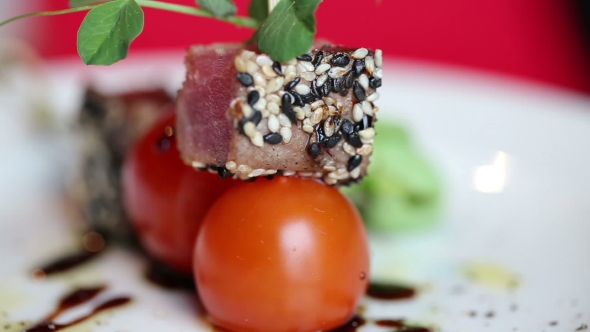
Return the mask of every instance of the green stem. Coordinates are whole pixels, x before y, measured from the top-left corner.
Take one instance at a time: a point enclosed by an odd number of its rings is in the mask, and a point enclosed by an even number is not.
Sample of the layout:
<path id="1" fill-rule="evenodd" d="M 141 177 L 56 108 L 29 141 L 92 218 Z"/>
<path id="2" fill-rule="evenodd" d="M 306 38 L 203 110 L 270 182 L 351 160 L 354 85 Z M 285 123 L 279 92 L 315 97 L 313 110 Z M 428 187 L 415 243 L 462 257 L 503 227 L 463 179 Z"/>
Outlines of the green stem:
<path id="1" fill-rule="evenodd" d="M 198 16 L 214 18 L 216 17 L 213 14 L 207 11 L 194 7 L 182 5 L 167 3 L 159 1 L 147 0 L 135 0 L 139 5 L 143 7 L 147 7 L 165 10 L 175 12 Z M 217 19 L 227 22 L 232 23 L 239 26 L 252 28 L 256 30 L 259 26 L 259 22 L 252 18 L 248 17 L 232 16 L 221 18 Z"/>
<path id="2" fill-rule="evenodd" d="M 4 21 L 0 22 L 0 26 L 10 23 L 17 20 L 29 17 L 42 16 L 49 16 L 66 14 L 71 13 L 88 10 L 94 8 L 99 5 L 89 5 L 87 6 L 77 7 L 64 10 L 54 11 L 50 11 L 36 12 L 22 15 L 14 17 Z"/>

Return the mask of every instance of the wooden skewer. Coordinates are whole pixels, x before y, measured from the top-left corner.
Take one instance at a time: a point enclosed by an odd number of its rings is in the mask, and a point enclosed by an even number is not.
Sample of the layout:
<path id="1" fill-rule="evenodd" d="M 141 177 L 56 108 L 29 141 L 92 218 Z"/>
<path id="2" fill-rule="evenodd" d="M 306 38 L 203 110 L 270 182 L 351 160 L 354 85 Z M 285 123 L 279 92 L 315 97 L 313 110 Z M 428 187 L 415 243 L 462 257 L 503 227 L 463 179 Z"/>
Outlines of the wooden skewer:
<path id="1" fill-rule="evenodd" d="M 278 3 L 281 0 L 268 0 L 268 6 L 269 14 L 271 13 L 274 8 Z"/>

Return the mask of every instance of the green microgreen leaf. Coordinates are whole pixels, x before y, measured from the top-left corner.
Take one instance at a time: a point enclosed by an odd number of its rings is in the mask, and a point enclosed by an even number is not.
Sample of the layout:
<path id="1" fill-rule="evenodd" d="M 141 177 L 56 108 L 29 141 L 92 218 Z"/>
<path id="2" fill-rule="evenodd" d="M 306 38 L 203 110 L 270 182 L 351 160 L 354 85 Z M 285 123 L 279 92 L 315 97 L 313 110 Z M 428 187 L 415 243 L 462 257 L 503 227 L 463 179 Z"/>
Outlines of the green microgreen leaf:
<path id="1" fill-rule="evenodd" d="M 230 0 L 195 0 L 199 7 L 212 13 L 216 17 L 225 17 L 235 15 L 237 11 L 235 4 Z"/>
<path id="2" fill-rule="evenodd" d="M 69 0 L 69 4 L 72 8 L 85 6 L 101 2 L 113 1 L 111 0 Z"/>
<path id="3" fill-rule="evenodd" d="M 315 21 L 315 13 L 319 4 L 323 0 L 281 0 L 273 10 L 264 22 L 258 32 L 258 45 L 260 50 L 269 54 L 275 61 L 288 61 L 308 51 L 313 44 L 314 38 L 316 32 Z"/>
<path id="4" fill-rule="evenodd" d="M 110 65 L 123 59 L 126 58 L 130 44 L 142 31 L 144 23 L 144 15 L 140 6 L 133 0 L 116 0 L 97 6 L 89 11 L 85 18 L 78 32 L 78 52 L 80 56 L 85 64 L 100 65 Z"/>
<path id="5" fill-rule="evenodd" d="M 262 22 L 269 16 L 268 5 L 268 0 L 252 0 L 249 7 L 249 16 L 255 19 L 260 22 Z"/>

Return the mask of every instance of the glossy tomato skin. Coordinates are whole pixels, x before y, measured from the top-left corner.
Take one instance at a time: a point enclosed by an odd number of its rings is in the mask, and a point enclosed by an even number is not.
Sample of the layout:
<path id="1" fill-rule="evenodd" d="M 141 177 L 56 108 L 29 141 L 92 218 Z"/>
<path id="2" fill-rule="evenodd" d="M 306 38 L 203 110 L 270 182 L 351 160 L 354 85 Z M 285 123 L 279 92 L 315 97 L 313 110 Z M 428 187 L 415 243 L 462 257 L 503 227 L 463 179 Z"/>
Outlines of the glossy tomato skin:
<path id="1" fill-rule="evenodd" d="M 310 179 L 277 177 L 272 180 L 260 179 L 252 183 L 241 183 L 229 190 L 217 200 L 205 217 L 195 245 L 194 272 L 200 297 L 214 324 L 233 331 L 246 332 L 306 332 L 332 329 L 345 323 L 353 314 L 366 289 L 369 278 L 369 254 L 367 238 L 360 216 L 353 205 L 336 189 Z"/>
<path id="2" fill-rule="evenodd" d="M 216 199 L 237 181 L 229 179 L 222 180 L 217 174 L 212 174 L 206 171 L 197 171 L 184 164 L 177 149 L 174 135 L 175 117 L 174 109 L 170 106 L 145 135 L 138 140 L 127 156 L 122 169 L 122 186 L 125 209 L 144 247 L 150 255 L 180 272 L 192 274 L 192 255 L 195 238 L 203 217 Z"/>

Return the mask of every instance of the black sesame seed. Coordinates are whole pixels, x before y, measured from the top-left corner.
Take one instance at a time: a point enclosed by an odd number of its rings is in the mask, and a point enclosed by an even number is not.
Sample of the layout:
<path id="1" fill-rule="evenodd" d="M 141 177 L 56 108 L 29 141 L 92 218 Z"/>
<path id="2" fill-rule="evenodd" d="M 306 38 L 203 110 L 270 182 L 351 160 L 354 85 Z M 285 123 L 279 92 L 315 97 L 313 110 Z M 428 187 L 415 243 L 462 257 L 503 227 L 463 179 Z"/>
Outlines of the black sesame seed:
<path id="1" fill-rule="evenodd" d="M 281 134 L 275 133 L 270 133 L 268 134 L 263 136 L 264 141 L 270 144 L 277 144 L 281 143 L 283 138 Z"/>
<path id="2" fill-rule="evenodd" d="M 360 148 L 363 144 L 360 138 L 356 132 L 351 132 L 353 133 L 348 134 L 347 138 L 348 143 L 352 145 L 354 147 Z"/>
<path id="3" fill-rule="evenodd" d="M 344 89 L 338 93 L 340 94 L 340 95 L 344 97 L 345 96 L 347 95 L 349 90 L 345 89 Z"/>
<path id="4" fill-rule="evenodd" d="M 324 57 L 324 53 L 322 51 L 318 51 L 315 56 L 312 63 L 314 67 L 316 67 L 320 64 Z"/>
<path id="5" fill-rule="evenodd" d="M 285 91 L 289 91 L 293 89 L 301 80 L 301 78 L 299 77 L 297 77 L 294 79 L 286 85 L 284 89 Z"/>
<path id="6" fill-rule="evenodd" d="M 357 154 L 349 158 L 347 168 L 348 172 L 350 172 L 360 165 L 362 161 L 362 156 Z"/>
<path id="7" fill-rule="evenodd" d="M 284 111 L 284 114 L 288 117 L 292 124 L 293 124 L 297 123 L 297 119 L 296 115 L 294 111 L 290 109 L 286 110 L 288 111 Z"/>
<path id="8" fill-rule="evenodd" d="M 353 85 L 353 91 L 356 98 L 361 102 L 365 100 L 366 96 L 364 88 L 357 82 L 359 81 L 355 81 Z"/>
<path id="9" fill-rule="evenodd" d="M 274 61 L 272 65 L 272 68 L 275 73 L 280 76 L 284 76 L 283 75 L 280 63 L 276 61 Z"/>
<path id="10" fill-rule="evenodd" d="M 322 93 L 321 88 L 318 88 L 317 85 L 316 80 L 313 80 L 311 84 L 311 92 L 315 97 L 320 98 L 322 97 Z"/>
<path id="11" fill-rule="evenodd" d="M 282 106 L 282 110 L 285 111 L 286 109 L 290 109 L 290 107 L 292 102 L 292 98 L 291 94 L 287 93 L 286 93 L 282 96 L 281 100 Z"/>
<path id="12" fill-rule="evenodd" d="M 335 146 L 341 139 L 343 137 L 339 134 L 336 133 L 331 136 L 324 141 L 324 146 L 327 148 L 331 148 Z"/>
<path id="13" fill-rule="evenodd" d="M 337 93 L 343 90 L 344 88 L 344 79 L 340 78 L 336 78 L 338 79 L 333 79 L 332 84 L 332 91 Z"/>
<path id="14" fill-rule="evenodd" d="M 253 106 L 259 99 L 260 95 L 258 91 L 256 90 L 252 90 L 254 91 L 250 91 L 247 97 L 247 101 L 250 106 Z"/>
<path id="15" fill-rule="evenodd" d="M 237 73 L 236 77 L 241 84 L 247 87 L 248 86 L 252 86 L 254 83 L 253 77 L 249 74 L 247 73 L 243 73 L 239 72 L 241 73 Z"/>
<path id="16" fill-rule="evenodd" d="M 311 156 L 311 157 L 315 159 L 316 158 L 320 155 L 321 151 L 321 148 L 319 144 L 317 143 L 313 143 L 309 146 L 308 151 L 308 152 Z"/>
<path id="17" fill-rule="evenodd" d="M 332 88 L 332 83 L 330 77 L 324 84 L 321 88 L 322 94 L 324 96 L 326 96 L 331 92 Z"/>
<path id="18" fill-rule="evenodd" d="M 247 182 L 254 182 L 259 178 L 257 177 L 251 177 L 249 178 L 243 181 Z"/>
<path id="19" fill-rule="evenodd" d="M 355 75 L 353 71 L 351 71 L 345 75 L 344 83 L 344 87 L 347 89 L 353 88 L 351 87 L 353 86 L 355 79 Z"/>
<path id="20" fill-rule="evenodd" d="M 298 55 L 297 59 L 303 61 L 311 62 L 312 61 L 312 57 L 308 54 L 303 54 L 299 56 Z"/>
<path id="21" fill-rule="evenodd" d="M 238 123 L 238 129 L 241 134 L 245 134 L 243 128 L 246 122 L 250 121 L 249 120 L 248 118 L 243 117 Z"/>
<path id="22" fill-rule="evenodd" d="M 365 64 L 364 60 L 355 60 L 352 67 L 354 73 L 357 77 L 361 75 L 365 68 Z"/>
<path id="23" fill-rule="evenodd" d="M 229 172 L 228 171 L 225 167 L 218 167 L 217 170 L 218 175 L 223 179 L 225 179 L 227 176 Z"/>
<path id="24" fill-rule="evenodd" d="M 308 93 L 310 94 L 302 95 L 301 96 L 304 104 L 308 104 L 312 102 L 316 99 L 316 96 L 313 95 L 313 93 Z"/>
<path id="25" fill-rule="evenodd" d="M 349 134 L 353 132 L 354 130 L 354 126 L 350 120 L 349 120 L 346 119 L 342 121 L 341 127 L 341 131 L 345 134 Z"/>
<path id="26" fill-rule="evenodd" d="M 260 122 L 262 118 L 262 113 L 260 111 L 256 110 L 255 110 L 251 117 L 250 116 L 249 121 L 251 121 L 256 125 L 258 125 Z"/>
<path id="27" fill-rule="evenodd" d="M 369 80 L 369 86 L 376 89 L 382 86 L 382 79 L 374 78 L 374 77 Z"/>
<path id="28" fill-rule="evenodd" d="M 316 137 L 318 142 L 323 143 L 324 143 L 327 138 L 324 133 L 323 125 L 320 125 L 316 127 Z"/>
<path id="29" fill-rule="evenodd" d="M 291 92 L 294 98 L 294 100 L 293 104 L 297 106 L 303 107 L 305 105 L 303 99 L 301 95 L 295 92 Z"/>
<path id="30" fill-rule="evenodd" d="M 341 67 L 343 67 L 349 64 L 350 60 L 348 56 L 346 54 L 342 53 L 335 54 L 331 61 L 333 65 Z"/>

